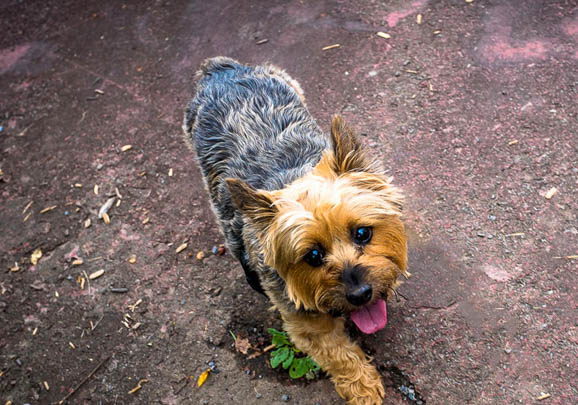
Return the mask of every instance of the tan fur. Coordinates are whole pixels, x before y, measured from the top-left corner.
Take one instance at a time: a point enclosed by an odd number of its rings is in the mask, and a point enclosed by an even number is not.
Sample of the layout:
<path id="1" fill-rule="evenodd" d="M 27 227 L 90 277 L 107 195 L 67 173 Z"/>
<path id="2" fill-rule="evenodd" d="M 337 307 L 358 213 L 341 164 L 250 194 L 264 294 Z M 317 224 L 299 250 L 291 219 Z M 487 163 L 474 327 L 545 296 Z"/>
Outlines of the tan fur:
<path id="1" fill-rule="evenodd" d="M 405 230 L 401 218 L 401 193 L 379 169 L 378 165 L 366 156 L 359 141 L 339 116 L 332 123 L 333 150 L 327 151 L 312 171 L 283 189 L 272 191 L 256 190 L 239 180 L 227 179 L 236 206 L 241 210 L 258 240 L 248 251 L 259 245 L 264 263 L 274 269 L 285 282 L 285 290 L 282 294 L 265 283 L 264 290 L 283 317 L 285 329 L 297 347 L 310 355 L 331 377 L 339 394 L 352 405 L 381 405 L 384 392 L 379 374 L 360 348 L 350 340 L 344 330 L 344 318 L 329 315 L 336 310 L 345 314 L 357 309 L 347 301 L 341 276 L 347 266 L 360 265 L 371 270 L 365 276 L 376 296 L 389 297 L 399 283 L 397 279 L 400 274 L 407 275 L 407 246 Z M 316 245 L 322 245 L 327 252 L 323 266 L 313 268 L 303 260 L 304 255 Z M 372 227 L 373 233 L 372 242 L 360 248 L 352 242 L 351 230 L 359 226 Z"/>

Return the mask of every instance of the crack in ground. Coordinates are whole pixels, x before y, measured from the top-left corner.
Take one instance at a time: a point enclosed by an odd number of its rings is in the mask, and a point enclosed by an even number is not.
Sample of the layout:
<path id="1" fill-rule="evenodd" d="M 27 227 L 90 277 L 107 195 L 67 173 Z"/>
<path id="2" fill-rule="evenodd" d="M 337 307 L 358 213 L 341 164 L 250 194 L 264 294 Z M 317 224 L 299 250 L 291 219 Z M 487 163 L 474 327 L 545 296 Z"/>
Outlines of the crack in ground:
<path id="1" fill-rule="evenodd" d="M 388 367 L 384 366 L 380 366 L 378 367 L 381 372 L 388 374 L 391 382 L 390 388 L 391 386 L 397 391 L 399 391 L 403 399 L 407 401 L 411 404 L 420 405 L 425 405 L 426 401 L 416 389 L 414 384 L 411 381 L 409 377 L 404 371 L 393 365 Z"/>

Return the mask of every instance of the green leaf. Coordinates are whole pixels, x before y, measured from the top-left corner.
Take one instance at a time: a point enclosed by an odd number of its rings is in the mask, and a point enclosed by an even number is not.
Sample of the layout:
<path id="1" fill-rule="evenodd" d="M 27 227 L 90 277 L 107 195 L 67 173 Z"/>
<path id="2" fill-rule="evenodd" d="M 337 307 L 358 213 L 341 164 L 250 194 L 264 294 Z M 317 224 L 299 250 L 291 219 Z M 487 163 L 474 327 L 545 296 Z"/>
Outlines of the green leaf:
<path id="1" fill-rule="evenodd" d="M 274 335 L 272 339 L 272 345 L 273 343 L 276 347 L 289 346 L 290 346 L 290 342 L 286 336 L 280 335 Z"/>
<path id="2" fill-rule="evenodd" d="M 270 362 L 273 369 L 279 366 L 282 362 L 286 360 L 289 355 L 290 349 L 287 347 L 283 347 L 279 349 L 278 349 L 271 353 L 271 358 Z"/>
<path id="3" fill-rule="evenodd" d="M 305 358 L 295 358 L 289 370 L 289 374 L 292 379 L 297 379 L 302 377 L 307 373 L 308 369 L 307 364 L 305 360 Z"/>
<path id="4" fill-rule="evenodd" d="M 295 357 L 295 354 L 293 350 L 290 350 L 287 359 L 284 360 L 282 364 L 283 369 L 288 369 L 291 365 Z"/>

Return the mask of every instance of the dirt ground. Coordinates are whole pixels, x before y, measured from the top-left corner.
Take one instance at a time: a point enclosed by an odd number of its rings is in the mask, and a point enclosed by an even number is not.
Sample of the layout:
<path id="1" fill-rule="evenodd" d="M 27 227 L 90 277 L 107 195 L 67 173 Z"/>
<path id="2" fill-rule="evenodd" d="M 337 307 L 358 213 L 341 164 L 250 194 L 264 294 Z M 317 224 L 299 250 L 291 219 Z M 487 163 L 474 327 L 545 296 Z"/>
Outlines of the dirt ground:
<path id="1" fill-rule="evenodd" d="M 389 326 L 371 337 L 352 332 L 382 372 L 387 388 L 386 404 L 567 404 L 578 403 L 577 362 L 577 124 L 578 4 L 574 1 L 475 0 L 159 1 L 4 0 L 0 6 L 0 309 L 0 404 L 52 404 L 69 395 L 69 404 L 342 404 L 328 379 L 292 382 L 286 373 L 271 369 L 264 354 L 250 359 L 271 343 L 266 329 L 282 325 L 265 300 L 246 285 L 241 268 L 230 256 L 211 253 L 223 241 L 211 213 L 192 154 L 183 144 L 180 127 L 184 109 L 194 89 L 194 72 L 204 58 L 224 54 L 248 63 L 272 62 L 286 69 L 304 87 L 310 110 L 325 129 L 333 113 L 342 113 L 406 192 L 405 220 L 410 234 L 410 270 L 414 276 L 401 287 L 399 298 L 390 304 Z M 108 225 L 96 215 L 108 198 L 115 197 Z M 256 347 L 246 355 L 235 350 L 232 334 Z M 200 374 L 211 366 L 215 369 L 200 389 L 195 384 Z"/>

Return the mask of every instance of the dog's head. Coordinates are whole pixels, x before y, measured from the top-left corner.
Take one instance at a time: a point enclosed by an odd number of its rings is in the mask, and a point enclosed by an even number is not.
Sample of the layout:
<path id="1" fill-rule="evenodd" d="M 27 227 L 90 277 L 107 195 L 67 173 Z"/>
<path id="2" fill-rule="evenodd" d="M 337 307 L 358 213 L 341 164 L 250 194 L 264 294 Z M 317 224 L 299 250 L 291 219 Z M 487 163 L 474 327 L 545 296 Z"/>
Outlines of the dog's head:
<path id="1" fill-rule="evenodd" d="M 326 313 L 347 313 L 363 332 L 372 333 L 384 326 L 387 320 L 385 300 L 397 285 L 398 275 L 406 274 L 407 258 L 407 246 L 405 230 L 401 218 L 401 193 L 362 151 L 361 144 L 340 117 L 334 117 L 331 131 L 333 149 L 326 152 L 312 172 L 280 190 L 272 191 L 256 190 L 240 180 L 227 179 L 234 202 L 243 213 L 248 224 L 254 227 L 262 245 L 265 264 L 275 269 L 286 284 L 287 294 L 296 307 Z"/>

